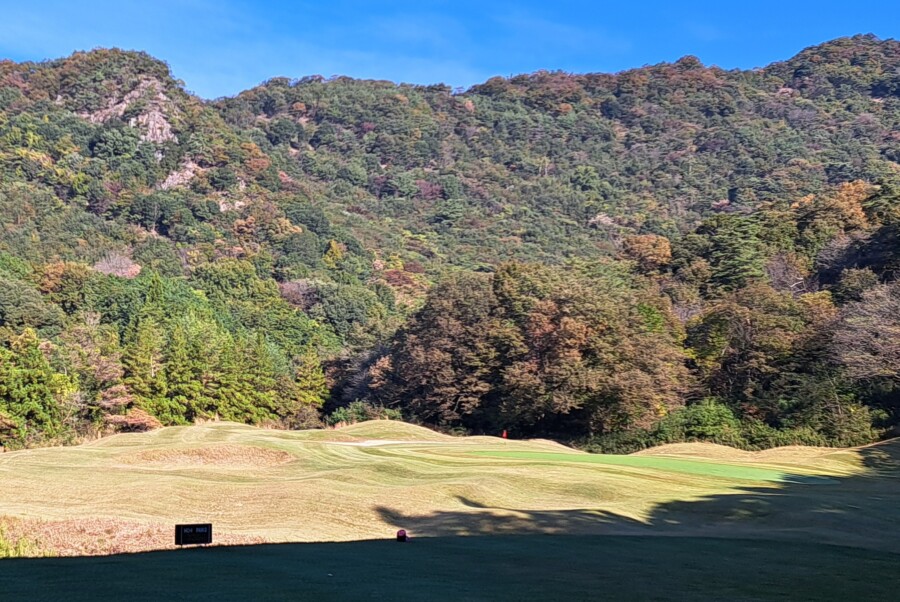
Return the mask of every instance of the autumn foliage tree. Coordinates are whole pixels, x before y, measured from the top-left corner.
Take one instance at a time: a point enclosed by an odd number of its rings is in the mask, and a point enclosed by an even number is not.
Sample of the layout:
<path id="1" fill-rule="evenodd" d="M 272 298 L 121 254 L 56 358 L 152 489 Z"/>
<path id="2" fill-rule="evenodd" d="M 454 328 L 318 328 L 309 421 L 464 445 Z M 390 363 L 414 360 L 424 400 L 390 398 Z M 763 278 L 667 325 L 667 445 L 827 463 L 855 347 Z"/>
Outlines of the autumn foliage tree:
<path id="1" fill-rule="evenodd" d="M 641 271 L 647 273 L 655 271 L 669 264 L 672 258 L 672 254 L 670 241 L 666 237 L 650 234 L 644 235 L 633 235 L 623 238 L 623 253 L 626 258 L 636 261 Z"/>
<path id="2" fill-rule="evenodd" d="M 642 303 L 641 295 L 601 269 L 596 274 L 573 268 L 554 270 L 533 265 L 505 264 L 494 275 L 462 275 L 452 277 L 431 291 L 424 307 L 399 334 L 388 356 L 391 369 L 373 388 L 373 394 L 382 402 L 398 405 L 423 421 L 449 425 L 457 424 L 485 432 L 510 427 L 522 432 L 543 433 L 565 430 L 589 435 L 623 427 L 649 425 L 681 404 L 689 379 L 679 345 L 680 331 L 667 306 L 649 297 Z"/>
<path id="3" fill-rule="evenodd" d="M 423 421 L 441 424 L 477 424 L 488 420 L 484 416 L 492 411 L 490 405 L 500 366 L 496 339 L 502 326 L 496 315 L 497 301 L 493 293 L 491 277 L 481 274 L 462 273 L 451 276 L 431 290 L 424 306 L 398 334 L 387 358 L 389 369 L 373 385 L 373 398 L 387 405 L 400 406 Z"/>

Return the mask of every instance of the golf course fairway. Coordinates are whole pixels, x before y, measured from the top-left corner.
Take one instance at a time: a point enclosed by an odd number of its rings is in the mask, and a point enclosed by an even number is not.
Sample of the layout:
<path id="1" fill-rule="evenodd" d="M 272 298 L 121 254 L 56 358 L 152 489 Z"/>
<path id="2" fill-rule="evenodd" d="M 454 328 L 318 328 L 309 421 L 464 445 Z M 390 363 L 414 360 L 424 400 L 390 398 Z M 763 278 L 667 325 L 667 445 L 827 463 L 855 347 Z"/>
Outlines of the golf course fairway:
<path id="1" fill-rule="evenodd" d="M 450 437 L 404 423 L 377 421 L 334 430 L 286 432 L 225 423 L 165 428 L 150 433 L 117 435 L 74 447 L 0 453 L 0 534 L 22 557 L 0 560 L 0 599 L 85 599 L 383 599 L 388 600 L 659 599 L 758 600 L 779 599 L 894 599 L 900 582 L 900 444 L 893 442 L 845 450 L 795 447 L 749 453 L 709 444 L 668 445 L 628 456 L 589 455 L 549 441 L 519 441 L 488 437 Z M 216 547 L 174 550 L 175 523 L 212 522 Z M 402 527 L 413 537 L 407 544 L 393 541 L 393 534 Z"/>

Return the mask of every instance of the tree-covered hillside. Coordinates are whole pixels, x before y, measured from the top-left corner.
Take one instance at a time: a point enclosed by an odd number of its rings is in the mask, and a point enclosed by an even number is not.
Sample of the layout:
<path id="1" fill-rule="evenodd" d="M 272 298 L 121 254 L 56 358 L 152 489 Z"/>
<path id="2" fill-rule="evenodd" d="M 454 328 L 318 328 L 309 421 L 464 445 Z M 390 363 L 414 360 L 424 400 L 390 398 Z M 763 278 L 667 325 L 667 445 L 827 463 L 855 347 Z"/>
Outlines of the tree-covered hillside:
<path id="1" fill-rule="evenodd" d="M 694 57 L 611 75 L 546 72 L 490 80 L 467 91 L 337 78 L 274 79 L 235 97 L 206 102 L 187 93 L 164 64 L 142 53 L 97 50 L 43 63 L 0 62 L 0 444 L 11 448 L 214 417 L 294 427 L 389 413 L 447 428 L 555 436 L 608 449 L 628 449 L 662 441 L 706 439 L 752 448 L 785 443 L 854 444 L 874 440 L 900 421 L 900 283 L 895 282 L 900 260 L 900 43 L 859 35 L 810 48 L 787 61 L 749 72 L 707 68 Z"/>

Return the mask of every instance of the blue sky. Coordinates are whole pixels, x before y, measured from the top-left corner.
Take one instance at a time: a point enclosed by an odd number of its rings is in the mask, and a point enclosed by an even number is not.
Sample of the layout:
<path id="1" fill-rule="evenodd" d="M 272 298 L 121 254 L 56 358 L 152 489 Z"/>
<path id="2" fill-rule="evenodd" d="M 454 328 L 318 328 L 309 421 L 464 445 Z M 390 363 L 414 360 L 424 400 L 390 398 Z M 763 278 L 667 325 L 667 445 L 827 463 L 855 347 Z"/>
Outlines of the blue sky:
<path id="1" fill-rule="evenodd" d="M 560 69 L 572 72 L 611 72 L 675 59 L 691 53 L 706 63 L 728 68 L 751 68 L 788 58 L 807 46 L 854 33 L 873 33 L 882 38 L 900 38 L 900 2 L 883 0 L 797 2 L 764 0 L 679 2 L 671 1 L 616 2 L 555 0 L 508 2 L 457 0 L 373 2 L 339 0 L 254 2 L 246 0 L 94 0 L 0 0 L 0 57 L 18 61 L 57 58 L 78 50 L 112 46 L 146 51 L 167 62 L 189 90 L 207 98 L 234 94 L 274 76 L 340 75 L 427 84 L 443 82 L 455 87 L 466 87 L 495 75 L 508 75 L 544 69 Z"/>

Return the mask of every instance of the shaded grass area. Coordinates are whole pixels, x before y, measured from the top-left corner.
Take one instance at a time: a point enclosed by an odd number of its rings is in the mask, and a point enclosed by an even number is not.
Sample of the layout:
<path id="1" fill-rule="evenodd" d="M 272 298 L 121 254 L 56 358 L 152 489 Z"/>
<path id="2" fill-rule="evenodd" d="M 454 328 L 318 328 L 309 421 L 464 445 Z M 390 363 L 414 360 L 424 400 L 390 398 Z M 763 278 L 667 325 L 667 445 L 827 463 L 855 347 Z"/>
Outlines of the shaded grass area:
<path id="1" fill-rule="evenodd" d="M 17 559 L 0 562 L 0 589 L 4 600 L 177 600 L 557 600 L 600 599 L 629 600 L 893 600 L 900 585 L 897 568 L 900 556 L 850 548 L 801 543 L 673 537 L 533 536 L 422 538 L 403 545 L 389 540 L 336 543 L 271 545 L 192 549 L 90 558 Z"/>

